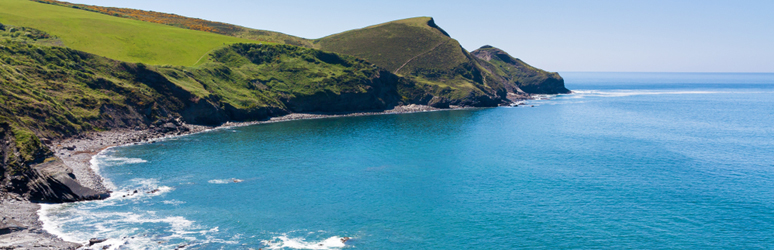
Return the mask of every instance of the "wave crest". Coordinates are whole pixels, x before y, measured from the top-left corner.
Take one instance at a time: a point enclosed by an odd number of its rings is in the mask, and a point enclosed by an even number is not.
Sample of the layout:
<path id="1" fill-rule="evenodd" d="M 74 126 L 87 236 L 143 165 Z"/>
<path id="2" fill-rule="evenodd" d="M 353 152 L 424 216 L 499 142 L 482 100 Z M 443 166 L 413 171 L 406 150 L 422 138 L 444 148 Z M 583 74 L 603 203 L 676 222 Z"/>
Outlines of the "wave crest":
<path id="1" fill-rule="evenodd" d="M 346 247 L 345 241 L 352 239 L 338 236 L 334 236 L 321 241 L 315 242 L 308 242 L 303 238 L 290 238 L 286 235 L 275 237 L 270 240 L 265 240 L 261 242 L 266 245 L 266 249 L 312 249 L 316 250 L 339 249 Z"/>

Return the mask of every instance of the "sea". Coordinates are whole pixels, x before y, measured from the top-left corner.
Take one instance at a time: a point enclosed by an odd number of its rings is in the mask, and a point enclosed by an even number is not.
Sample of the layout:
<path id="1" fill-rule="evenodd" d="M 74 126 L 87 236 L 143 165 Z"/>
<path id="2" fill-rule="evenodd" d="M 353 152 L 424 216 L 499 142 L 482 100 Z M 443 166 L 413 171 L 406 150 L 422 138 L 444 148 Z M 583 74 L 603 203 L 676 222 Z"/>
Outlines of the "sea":
<path id="1" fill-rule="evenodd" d="M 67 240 L 84 243 L 93 238 L 108 239 L 92 249 L 129 249 L 770 249 L 774 248 L 774 73 L 610 73 L 560 72 L 572 94 L 547 96 L 512 107 L 506 107 L 293 121 L 216 130 L 139 145 L 110 148 L 93 157 L 92 166 L 114 191 L 108 200 L 43 205 L 39 213 L 46 230 Z"/>

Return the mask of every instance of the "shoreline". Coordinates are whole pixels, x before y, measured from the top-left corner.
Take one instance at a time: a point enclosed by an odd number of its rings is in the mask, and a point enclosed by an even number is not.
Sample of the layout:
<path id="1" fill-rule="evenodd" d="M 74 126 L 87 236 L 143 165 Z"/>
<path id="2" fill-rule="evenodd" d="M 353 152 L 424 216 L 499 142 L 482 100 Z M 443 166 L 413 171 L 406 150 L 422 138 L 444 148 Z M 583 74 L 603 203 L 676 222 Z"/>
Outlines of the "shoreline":
<path id="1" fill-rule="evenodd" d="M 112 193 L 105 180 L 98 172 L 91 163 L 92 157 L 110 148 L 148 143 L 166 139 L 223 129 L 290 121 L 346 117 L 403 114 L 426 112 L 481 109 L 474 107 L 463 107 L 455 106 L 445 109 L 441 109 L 423 105 L 412 105 L 396 106 L 390 110 L 367 112 L 339 113 L 293 113 L 260 121 L 238 122 L 227 122 L 218 126 L 211 126 L 193 125 L 182 123 L 173 129 L 163 132 L 151 129 L 116 129 L 107 131 L 89 132 L 70 138 L 51 142 L 48 146 L 71 170 L 76 179 L 82 185 L 100 192 Z M 4 218 L 0 230 L 0 248 L 47 249 L 77 249 L 87 246 L 88 242 L 75 242 L 65 241 L 61 237 L 46 231 L 40 218 L 41 204 L 25 200 L 16 194 L 4 194 L 0 199 L 0 215 Z M 7 230 L 4 235 L 1 230 Z"/>
<path id="2" fill-rule="evenodd" d="M 183 124 L 179 127 L 185 127 L 184 132 L 178 130 L 165 133 L 155 133 L 150 130 L 119 129 L 97 132 L 90 132 L 78 137 L 54 142 L 50 147 L 61 160 L 71 169 L 81 185 L 102 192 L 112 192 L 105 185 L 103 178 L 96 172 L 91 163 L 91 159 L 96 155 L 109 148 L 150 143 L 161 140 L 202 133 L 223 129 L 290 121 L 346 117 L 371 116 L 380 115 L 403 114 L 444 111 L 481 109 L 476 107 L 464 107 L 454 106 L 447 109 L 441 109 L 423 105 L 407 105 L 396 107 L 390 110 L 374 112 L 357 112 L 337 114 L 315 113 L 292 113 L 284 116 L 274 117 L 267 120 L 242 122 L 226 122 L 218 126 L 210 126 Z"/>

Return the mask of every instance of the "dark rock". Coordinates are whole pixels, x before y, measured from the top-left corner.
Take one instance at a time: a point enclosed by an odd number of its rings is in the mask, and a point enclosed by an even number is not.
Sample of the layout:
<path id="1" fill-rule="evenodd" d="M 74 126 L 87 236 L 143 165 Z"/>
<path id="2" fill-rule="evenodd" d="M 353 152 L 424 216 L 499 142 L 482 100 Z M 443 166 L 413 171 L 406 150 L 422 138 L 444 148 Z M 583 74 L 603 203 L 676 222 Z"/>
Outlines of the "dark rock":
<path id="1" fill-rule="evenodd" d="M 0 235 L 8 234 L 14 232 L 25 230 L 27 228 L 15 226 L 4 226 L 0 225 Z"/>
<path id="2" fill-rule="evenodd" d="M 168 132 L 177 130 L 177 126 L 175 124 L 171 123 L 165 123 L 159 128 L 161 132 L 166 133 Z"/>
<path id="3" fill-rule="evenodd" d="M 58 158 L 55 160 L 31 166 L 32 170 L 24 175 L 26 180 L 25 187 L 16 188 L 18 191 L 22 191 L 29 194 L 30 199 L 34 201 L 59 202 L 67 202 L 88 200 L 103 199 L 110 197 L 108 193 L 99 192 L 83 186 L 77 181 L 69 168 Z"/>
<path id="4" fill-rule="evenodd" d="M 106 241 L 108 239 L 100 238 L 93 238 L 89 240 L 89 245 L 87 246 L 91 246 L 95 244 L 101 243 Z"/>

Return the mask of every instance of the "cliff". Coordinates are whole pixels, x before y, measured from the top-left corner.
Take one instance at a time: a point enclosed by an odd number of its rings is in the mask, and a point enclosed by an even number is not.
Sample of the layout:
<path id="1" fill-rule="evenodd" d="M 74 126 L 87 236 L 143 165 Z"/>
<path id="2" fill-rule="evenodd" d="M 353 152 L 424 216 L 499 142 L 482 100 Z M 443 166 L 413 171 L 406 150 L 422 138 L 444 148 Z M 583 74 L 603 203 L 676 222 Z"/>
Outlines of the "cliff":
<path id="1" fill-rule="evenodd" d="M 379 111 L 417 100 L 429 101 L 432 97 L 409 81 L 357 58 L 310 49 L 286 45 L 237 44 L 214 51 L 200 67 L 154 66 L 122 62 L 68 48 L 33 45 L 37 40 L 26 35 L 23 39 L 0 39 L 0 135 L 3 139 L 0 184 L 1 191 L 21 194 L 30 200 L 60 202 L 100 198 L 106 194 L 81 186 L 70 171 L 48 147 L 56 140 L 80 135 L 87 132 L 117 129 L 154 130 L 162 132 L 181 130 L 182 123 L 216 125 L 229 121 L 254 121 L 295 112 L 349 112 L 369 110 Z M 7 35 L 8 31 L 0 31 L 0 35 Z"/>
<path id="2" fill-rule="evenodd" d="M 533 67 L 522 61 L 497 48 L 490 46 L 484 46 L 470 53 L 470 54 L 488 63 L 481 63 L 492 73 L 500 77 L 510 92 L 516 92 L 521 91 L 532 94 L 561 94 L 570 93 L 570 90 L 565 88 L 563 78 L 557 73 L 553 72 L 549 72 Z"/>
<path id="3" fill-rule="evenodd" d="M 106 197 L 105 190 L 93 190 L 80 185 L 75 176 L 49 148 L 55 140 L 76 137 L 89 132 L 119 129 L 150 130 L 161 133 L 186 131 L 184 124 L 218 125 L 228 121 L 252 121 L 299 112 L 341 113 L 384 110 L 401 105 L 419 104 L 448 109 L 450 105 L 488 107 L 507 104 L 509 95 L 568 93 L 559 75 L 534 68 L 498 49 L 485 47 L 470 53 L 429 17 L 405 19 L 345 32 L 314 40 L 307 40 L 278 33 L 267 33 L 225 24 L 161 13 L 71 4 L 46 0 L 37 1 L 10 0 L 0 3 L 0 21 L 11 21 L 0 25 L 0 135 L 3 139 L 0 149 L 0 191 L 18 193 L 31 200 L 62 202 Z"/>

